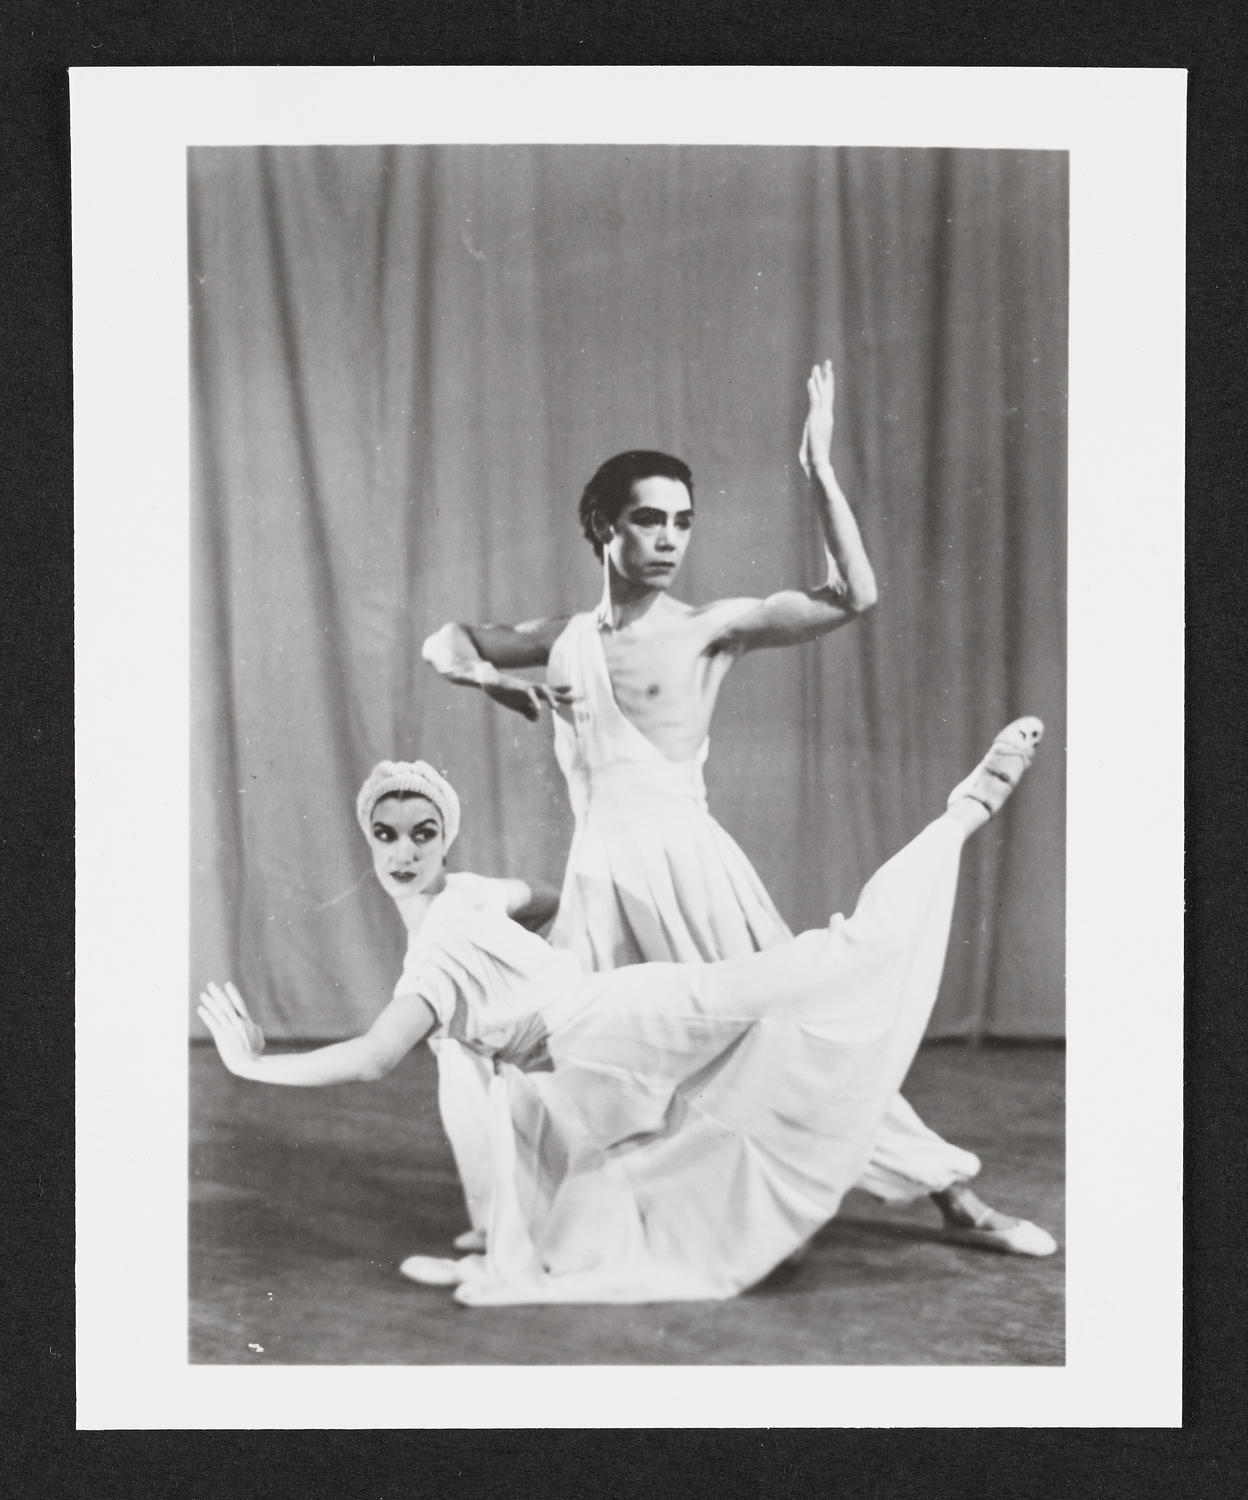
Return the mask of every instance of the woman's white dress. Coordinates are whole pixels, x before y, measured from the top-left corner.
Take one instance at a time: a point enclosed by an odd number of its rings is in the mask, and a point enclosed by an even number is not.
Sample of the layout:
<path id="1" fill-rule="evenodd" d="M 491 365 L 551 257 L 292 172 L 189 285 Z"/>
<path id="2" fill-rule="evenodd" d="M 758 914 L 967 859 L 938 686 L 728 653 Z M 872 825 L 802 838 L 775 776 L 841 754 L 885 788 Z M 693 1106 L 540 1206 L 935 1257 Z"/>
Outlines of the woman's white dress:
<path id="1" fill-rule="evenodd" d="M 628 1302 L 731 1297 L 764 1276 L 834 1215 L 844 1192 L 861 1178 L 879 1129 L 924 1032 L 943 966 L 963 834 L 952 818 L 939 818 L 884 866 L 865 887 L 854 914 L 766 950 L 714 963 L 648 964 L 586 974 L 575 952 L 554 948 L 507 917 L 492 881 L 452 875 L 410 944 L 395 995 L 421 995 L 437 1017 L 437 1035 L 490 1062 L 489 1110 L 492 1192 L 486 1254 L 465 1258 L 456 1297 L 468 1304 L 585 1301 Z"/>

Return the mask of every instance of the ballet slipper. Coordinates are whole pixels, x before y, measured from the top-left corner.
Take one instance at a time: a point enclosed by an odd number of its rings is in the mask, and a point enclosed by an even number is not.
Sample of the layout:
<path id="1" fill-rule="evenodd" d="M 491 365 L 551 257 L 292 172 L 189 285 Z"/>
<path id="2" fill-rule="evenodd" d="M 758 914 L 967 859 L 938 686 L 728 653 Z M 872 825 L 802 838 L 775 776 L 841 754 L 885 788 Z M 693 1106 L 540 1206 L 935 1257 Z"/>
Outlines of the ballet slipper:
<path id="1" fill-rule="evenodd" d="M 1018 1219 L 1008 1228 L 945 1225 L 942 1238 L 957 1244 L 1009 1254 L 1034 1257 L 1044 1257 L 1054 1254 L 1058 1247 L 1056 1239 L 1041 1227 L 1027 1220 Z"/>
<path id="2" fill-rule="evenodd" d="M 998 734 L 987 754 L 973 772 L 950 793 L 947 805 L 951 807 L 960 799 L 970 799 L 984 807 L 990 816 L 998 812 L 1017 786 L 1030 765 L 1044 731 L 1042 722 L 1036 717 L 1023 717 L 1011 723 Z"/>
<path id="3" fill-rule="evenodd" d="M 484 1253 L 487 1243 L 485 1230 L 472 1228 L 457 1235 L 452 1242 L 454 1247 L 459 1250 L 470 1253 Z"/>
<path id="4" fill-rule="evenodd" d="M 444 1287 L 459 1285 L 464 1279 L 463 1262 L 451 1259 L 417 1255 L 406 1257 L 399 1267 L 400 1274 L 423 1285 Z"/>

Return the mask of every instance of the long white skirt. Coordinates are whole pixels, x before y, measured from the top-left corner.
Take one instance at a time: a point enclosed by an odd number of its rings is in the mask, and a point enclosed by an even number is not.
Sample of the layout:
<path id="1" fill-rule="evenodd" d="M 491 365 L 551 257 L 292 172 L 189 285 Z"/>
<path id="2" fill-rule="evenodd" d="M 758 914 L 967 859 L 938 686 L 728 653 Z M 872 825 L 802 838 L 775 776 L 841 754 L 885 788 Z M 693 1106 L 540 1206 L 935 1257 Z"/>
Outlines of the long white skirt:
<path id="1" fill-rule="evenodd" d="M 614 777 L 611 796 L 600 792 L 591 815 L 578 821 L 551 943 L 574 950 L 588 969 L 603 970 L 649 961 L 714 961 L 768 949 L 792 940 L 792 935 L 745 853 L 695 796 L 657 795 L 658 766 L 647 766 L 643 778 Z M 856 1187 L 896 1206 L 971 1179 L 981 1171 L 978 1157 L 932 1131 L 899 1093 L 885 1109 Z M 470 1118 L 483 1116 L 486 1078 L 472 1079 L 473 1062 L 458 1063 L 455 1127 L 461 1142 L 477 1141 L 471 1198 L 484 1203 L 489 1196 L 481 1166 L 485 1156 L 483 1129 Z M 664 765 L 665 780 L 675 782 L 682 767 Z M 456 1156 L 468 1155 L 468 1147 L 461 1145 Z"/>
<path id="2" fill-rule="evenodd" d="M 490 1086 L 491 1204 L 486 1255 L 464 1259 L 457 1298 L 467 1304 L 588 1301 L 627 1302 L 730 1297 L 762 1278 L 834 1215 L 844 1193 L 858 1181 L 926 1027 L 943 968 L 963 834 L 953 818 L 939 818 L 875 874 L 852 915 L 763 952 L 711 964 L 648 964 L 588 977 L 568 1012 L 550 1018 L 550 1071 L 524 1072 L 502 1063 Z"/>

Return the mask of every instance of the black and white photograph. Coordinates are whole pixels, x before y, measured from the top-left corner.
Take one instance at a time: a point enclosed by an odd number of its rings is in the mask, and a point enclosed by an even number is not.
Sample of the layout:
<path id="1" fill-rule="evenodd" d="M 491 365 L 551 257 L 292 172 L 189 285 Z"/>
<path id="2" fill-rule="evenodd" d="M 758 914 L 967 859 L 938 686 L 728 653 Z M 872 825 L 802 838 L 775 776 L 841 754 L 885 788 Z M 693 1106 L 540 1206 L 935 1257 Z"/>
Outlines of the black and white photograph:
<path id="1" fill-rule="evenodd" d="M 276 1361 L 1061 1362 L 1063 1325 L 1059 1256 L 1062 1175 L 1064 588 L 1067 160 L 1061 152 L 486 146 L 191 150 L 189 168 L 194 457 L 193 976 L 212 1048 L 192 1051 L 192 1358 L 244 1360 L 257 1343 Z M 642 1304 L 653 1311 L 464 1319 L 446 1288 L 467 1305 Z M 899 1092 L 923 1036 L 966 1043 L 926 1055 L 917 1075 L 927 1120 Z M 786 1276 L 712 1322 L 685 1304 L 747 1294 L 780 1269 Z M 838 1213 L 849 1189 L 909 1214 Z M 254 1084 L 355 1085 L 298 1101 Z M 260 1031 L 277 1043 L 333 1039 L 333 1051 L 261 1051 Z M 977 1191 L 984 1155 L 995 1202 Z"/>
<path id="2" fill-rule="evenodd" d="M 159 197 L 182 215 L 161 254 L 154 362 L 185 354 L 168 399 L 180 437 L 137 485 L 172 552 L 133 621 L 166 663 L 148 709 L 170 717 L 168 781 L 149 784 L 155 845 L 173 909 L 158 963 L 168 982 L 143 1075 L 175 1133 L 158 1174 L 163 1222 L 176 1223 L 160 1347 L 205 1392 L 229 1378 L 305 1391 L 292 1366 L 408 1380 L 410 1425 L 450 1425 L 420 1372 L 489 1376 L 474 1422 L 508 1426 L 498 1394 L 534 1377 L 802 1371 L 888 1402 L 886 1376 L 1067 1376 L 1082 1358 L 1072 1281 L 1107 1245 L 1074 1202 L 1108 1154 L 1077 1104 L 1102 1043 L 1075 1008 L 1121 915 L 1090 874 L 1079 753 L 1102 789 L 1131 734 L 1108 744 L 1086 694 L 1109 701 L 1135 669 L 1096 654 L 1076 609 L 1110 430 L 1090 432 L 1086 272 L 1101 259 L 1078 221 L 1079 142 L 986 115 L 973 144 L 913 113 L 888 138 L 839 115 L 768 133 L 746 86 L 753 72 L 781 112 L 785 90 L 871 70 L 634 70 L 610 82 L 664 100 L 648 131 L 566 127 L 422 133 L 429 101 L 388 138 L 343 129 L 333 108 L 301 139 L 274 103 L 214 134 L 190 113 L 179 150 L 161 148 Z M 1166 991 L 1163 955 L 1137 994 L 1163 1018 L 1127 1050 L 1178 1032 L 1181 996 Z M 686 86 L 689 132 L 653 136 Z M 408 70 L 449 90 L 482 70 Z M 726 114 L 708 131 L 694 108 L 708 88 Z M 1120 1119 L 1130 1108 L 1109 1075 L 1099 1108 Z M 947 1423 L 991 1424 L 951 1399 Z"/>

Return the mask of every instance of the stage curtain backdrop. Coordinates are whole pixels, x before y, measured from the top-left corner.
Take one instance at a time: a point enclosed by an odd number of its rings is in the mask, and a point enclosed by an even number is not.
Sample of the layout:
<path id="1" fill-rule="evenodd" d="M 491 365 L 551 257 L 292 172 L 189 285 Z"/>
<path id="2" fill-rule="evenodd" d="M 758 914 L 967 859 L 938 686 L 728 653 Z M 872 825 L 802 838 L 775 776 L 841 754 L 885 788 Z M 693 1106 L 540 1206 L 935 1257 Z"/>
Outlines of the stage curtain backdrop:
<path id="1" fill-rule="evenodd" d="M 450 771 L 465 806 L 455 867 L 559 881 L 572 829 L 546 723 L 533 726 L 435 675 L 419 658 L 422 637 L 445 620 L 509 622 L 593 607 L 601 578 L 574 516 L 581 487 L 602 459 L 628 446 L 670 449 L 693 465 L 698 521 L 679 595 L 693 601 L 821 582 L 821 551 L 796 458 L 810 364 L 832 356 L 837 378 L 834 460 L 878 574 L 881 600 L 872 615 L 808 647 L 750 655 L 729 676 L 716 718 L 708 777 L 712 810 L 741 844 L 795 929 L 851 908 L 861 882 L 935 813 L 1002 724 L 1025 710 L 1044 717 L 1049 735 L 1033 775 L 1006 814 L 968 847 L 934 1036 L 1054 1037 L 1063 1034 L 1067 162 L 1064 153 L 876 148 L 478 147 L 196 148 L 188 155 L 192 348 L 192 997 L 207 978 L 235 978 L 273 1037 L 338 1037 L 369 1024 L 398 976 L 405 934 L 375 880 L 353 810 L 357 786 L 377 758 L 422 756 Z"/>

